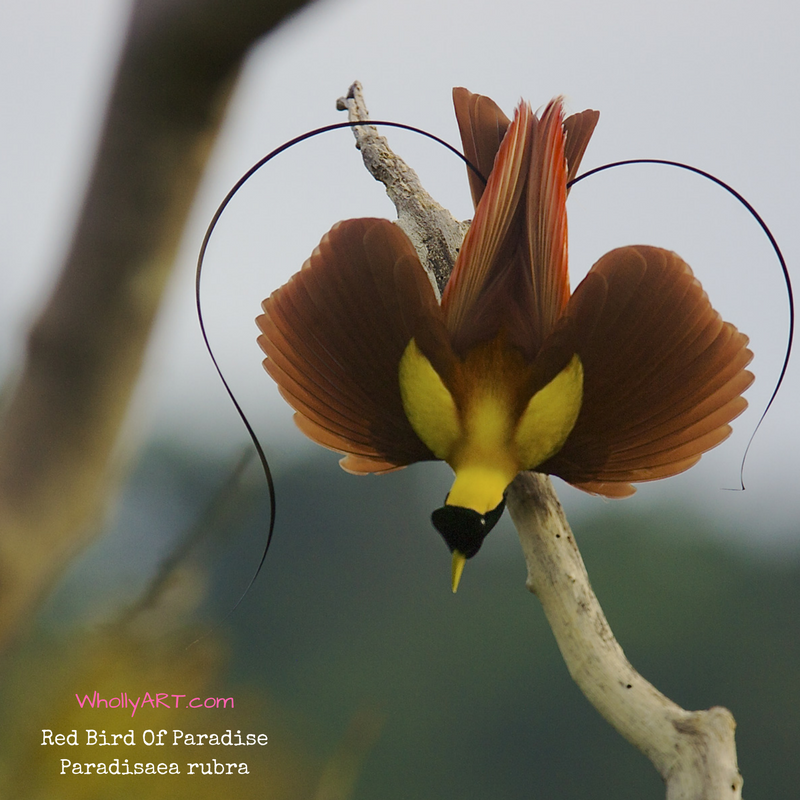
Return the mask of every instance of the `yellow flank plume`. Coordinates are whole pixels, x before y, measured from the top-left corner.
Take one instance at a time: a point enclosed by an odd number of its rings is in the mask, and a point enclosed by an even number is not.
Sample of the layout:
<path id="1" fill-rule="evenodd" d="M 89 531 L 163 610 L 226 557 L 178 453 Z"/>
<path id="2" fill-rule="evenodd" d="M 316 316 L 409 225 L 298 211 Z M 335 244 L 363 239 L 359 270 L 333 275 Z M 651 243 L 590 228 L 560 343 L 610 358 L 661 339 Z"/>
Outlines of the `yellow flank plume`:
<path id="1" fill-rule="evenodd" d="M 517 425 L 514 439 L 521 469 L 531 469 L 539 465 L 559 451 L 575 424 L 581 407 L 583 394 L 583 366 L 576 353 L 564 370 L 531 398 Z"/>
<path id="2" fill-rule="evenodd" d="M 412 339 L 406 349 L 399 364 L 399 382 L 402 401 L 405 412 L 415 432 L 438 459 L 447 460 L 457 442 L 461 436 L 461 426 L 455 401 L 440 377 Z"/>

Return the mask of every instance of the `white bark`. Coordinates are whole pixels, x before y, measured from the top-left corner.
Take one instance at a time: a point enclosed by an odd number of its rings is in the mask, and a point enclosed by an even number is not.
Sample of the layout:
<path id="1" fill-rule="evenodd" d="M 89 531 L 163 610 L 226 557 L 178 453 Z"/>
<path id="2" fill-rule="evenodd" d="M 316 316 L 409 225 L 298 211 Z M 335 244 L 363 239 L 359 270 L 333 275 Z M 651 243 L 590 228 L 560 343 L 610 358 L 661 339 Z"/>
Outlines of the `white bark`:
<path id="1" fill-rule="evenodd" d="M 398 215 L 397 223 L 410 239 L 430 277 L 438 299 L 447 281 L 469 223 L 458 222 L 450 212 L 434 200 L 422 186 L 416 173 L 389 148 L 386 138 L 380 135 L 374 126 L 356 126 L 353 131 L 365 165 L 374 178 L 384 184 L 389 197 L 395 205 Z M 337 100 L 337 108 L 348 111 L 349 122 L 358 122 L 370 120 L 364 100 L 360 83 L 356 82 L 350 88 L 347 95 Z"/>
<path id="2" fill-rule="evenodd" d="M 528 570 L 527 588 L 539 598 L 572 678 L 601 715 L 652 762 L 666 784 L 666 800 L 741 800 L 742 780 L 738 770 L 734 736 L 735 722 L 729 710 L 717 706 L 705 711 L 686 711 L 666 697 L 634 670 L 615 639 L 591 585 L 576 542 L 548 476 L 529 472 L 518 475 L 507 491 L 508 508 L 519 535 Z M 384 183 L 406 230 L 428 272 L 443 286 L 466 227 L 433 201 L 419 184 L 416 174 L 391 152 L 385 139 L 370 127 L 353 128 L 365 164 L 376 179 Z M 338 104 L 350 111 L 351 121 L 369 119 L 358 82 Z M 436 239 L 450 242 L 447 252 L 453 255 L 443 277 L 441 263 L 430 263 L 443 251 L 429 248 L 426 243 Z M 437 206 L 443 213 L 429 211 Z"/>
<path id="3" fill-rule="evenodd" d="M 706 711 L 686 711 L 666 697 L 632 667 L 615 639 L 591 585 L 576 542 L 548 476 L 522 472 L 508 490 L 508 508 L 519 535 L 528 570 L 527 588 L 539 598 L 572 678 L 590 702 L 615 729 L 648 757 L 667 785 L 667 800 L 739 800 L 743 781 L 738 771 L 734 737 L 735 723 L 730 711 L 717 706 Z"/>

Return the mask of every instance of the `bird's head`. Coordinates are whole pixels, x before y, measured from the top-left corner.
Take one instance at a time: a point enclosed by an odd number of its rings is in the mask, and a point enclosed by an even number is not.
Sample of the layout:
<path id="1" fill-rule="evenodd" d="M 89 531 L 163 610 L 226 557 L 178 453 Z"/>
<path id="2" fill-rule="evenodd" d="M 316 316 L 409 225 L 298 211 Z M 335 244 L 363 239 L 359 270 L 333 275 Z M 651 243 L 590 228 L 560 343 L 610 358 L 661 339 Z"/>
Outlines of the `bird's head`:
<path id="1" fill-rule="evenodd" d="M 483 514 L 469 508 L 448 504 L 446 499 L 445 505 L 432 513 L 432 523 L 445 541 L 452 554 L 452 591 L 456 593 L 465 562 L 478 552 L 486 536 L 496 524 L 502 515 L 505 507 L 504 497 L 495 508 Z"/>

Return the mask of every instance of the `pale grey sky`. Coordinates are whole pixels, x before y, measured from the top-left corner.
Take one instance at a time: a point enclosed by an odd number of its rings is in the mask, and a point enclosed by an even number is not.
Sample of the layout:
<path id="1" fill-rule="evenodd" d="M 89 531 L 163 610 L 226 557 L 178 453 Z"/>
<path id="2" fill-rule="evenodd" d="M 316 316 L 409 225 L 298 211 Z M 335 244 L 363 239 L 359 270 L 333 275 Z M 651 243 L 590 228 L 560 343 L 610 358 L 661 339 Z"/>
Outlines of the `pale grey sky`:
<path id="1" fill-rule="evenodd" d="M 771 226 L 796 277 L 800 255 L 798 112 L 798 10 L 792 0 L 679 0 L 658 4 L 628 0 L 563 0 L 558 3 L 457 0 L 323 0 L 299 15 L 253 52 L 194 211 L 139 395 L 132 436 L 146 437 L 170 431 L 204 446 L 230 448 L 246 436 L 213 373 L 194 321 L 193 268 L 203 231 L 216 206 L 241 173 L 273 147 L 304 130 L 341 119 L 333 104 L 355 78 L 362 82 L 373 116 L 415 124 L 458 143 L 449 90 L 457 84 L 492 96 L 510 113 L 521 96 L 537 107 L 558 93 L 566 96 L 569 109 L 598 108 L 602 118 L 583 164 L 586 168 L 630 156 L 685 160 L 729 182 L 751 201 Z M 657 168 L 627 168 L 577 186 L 570 199 L 570 240 L 573 283 L 609 248 L 638 241 L 675 249 L 692 265 L 718 310 L 751 337 L 757 381 L 733 437 L 685 475 L 642 490 L 630 504 L 694 497 L 719 515 L 774 533 L 800 514 L 797 400 L 800 387 L 796 365 L 751 449 L 744 494 L 719 491 L 737 484 L 741 455 L 776 379 L 785 340 L 787 309 L 777 262 L 758 227 L 730 197 L 693 177 Z M 0 106 L 0 202 L 2 209 L 0 370 L 13 371 L 30 320 L 49 285 L 75 215 L 129 6 L 126 0 L 6 0 L 0 8 Z M 298 148 L 259 176 L 227 211 L 208 256 L 206 304 L 211 335 L 224 368 L 266 443 L 285 455 L 306 445 L 290 424 L 290 414 L 261 369 L 253 322 L 261 300 L 295 271 L 334 221 L 354 215 L 393 215 L 381 188 L 365 174 L 346 131 Z M 390 131 L 395 147 L 421 174 L 430 191 L 459 216 L 470 216 L 469 198 L 462 166 L 437 146 Z M 565 490 L 565 502 L 584 505 Z"/>

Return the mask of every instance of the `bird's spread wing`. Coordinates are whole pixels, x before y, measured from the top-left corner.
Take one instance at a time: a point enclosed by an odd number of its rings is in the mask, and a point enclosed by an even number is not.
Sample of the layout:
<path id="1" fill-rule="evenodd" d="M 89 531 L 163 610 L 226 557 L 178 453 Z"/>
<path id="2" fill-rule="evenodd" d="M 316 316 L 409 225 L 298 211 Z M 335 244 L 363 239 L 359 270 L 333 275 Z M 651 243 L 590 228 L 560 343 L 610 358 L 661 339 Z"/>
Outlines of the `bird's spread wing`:
<path id="1" fill-rule="evenodd" d="M 266 354 L 265 367 L 296 412 L 295 419 L 302 431 L 317 443 L 347 455 L 341 465 L 349 471 L 362 473 L 386 471 L 434 456 L 415 434 L 403 410 L 398 380 L 398 365 L 412 337 L 428 352 L 450 352 L 440 346 L 439 338 L 444 336 L 444 326 L 432 286 L 404 232 L 385 219 L 355 219 L 338 223 L 323 239 L 301 271 L 263 303 L 264 314 L 256 320 L 262 334 L 258 341 Z"/>
<path id="2" fill-rule="evenodd" d="M 745 368 L 752 357 L 746 337 L 720 318 L 688 266 L 674 253 L 645 245 L 614 249 L 596 263 L 571 298 L 556 337 L 570 339 L 584 367 L 583 403 L 576 424 L 561 450 L 537 469 L 556 475 L 585 490 L 609 496 L 623 496 L 634 492 L 629 483 L 666 477 L 683 471 L 698 461 L 702 453 L 720 443 L 731 433 L 729 424 L 747 405 L 741 395 L 754 378 Z"/>

